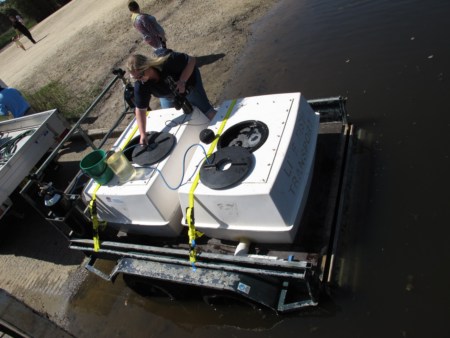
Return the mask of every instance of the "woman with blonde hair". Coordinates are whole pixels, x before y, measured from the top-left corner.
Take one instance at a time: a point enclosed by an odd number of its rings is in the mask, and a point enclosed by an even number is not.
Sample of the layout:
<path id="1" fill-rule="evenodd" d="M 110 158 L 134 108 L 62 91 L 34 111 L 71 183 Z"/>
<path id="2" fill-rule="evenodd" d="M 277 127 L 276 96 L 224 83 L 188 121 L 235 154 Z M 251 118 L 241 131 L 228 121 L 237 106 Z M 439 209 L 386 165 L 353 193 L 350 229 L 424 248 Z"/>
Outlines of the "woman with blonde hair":
<path id="1" fill-rule="evenodd" d="M 161 108 L 170 108 L 175 106 L 175 99 L 177 94 L 186 95 L 187 100 L 205 114 L 209 119 L 213 118 L 216 112 L 210 103 L 204 89 L 201 76 L 195 58 L 183 53 L 179 53 L 168 49 L 163 50 L 158 50 L 149 56 L 145 56 L 140 54 L 132 54 L 127 60 L 127 68 L 131 76 L 135 81 L 134 90 L 135 112 L 140 134 L 141 135 L 140 144 L 147 144 L 146 133 L 146 113 L 152 95 L 160 99 Z M 170 84 L 174 84 L 174 89 Z"/>

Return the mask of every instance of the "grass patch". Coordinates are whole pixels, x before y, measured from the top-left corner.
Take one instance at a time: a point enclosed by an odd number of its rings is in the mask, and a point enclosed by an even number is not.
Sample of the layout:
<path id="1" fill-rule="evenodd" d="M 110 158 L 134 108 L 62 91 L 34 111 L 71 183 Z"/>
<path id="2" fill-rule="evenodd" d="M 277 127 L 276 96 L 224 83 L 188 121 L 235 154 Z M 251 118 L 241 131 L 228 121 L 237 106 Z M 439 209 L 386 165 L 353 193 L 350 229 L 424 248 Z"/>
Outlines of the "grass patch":
<path id="1" fill-rule="evenodd" d="M 82 115 L 89 106 L 93 98 L 99 92 L 98 88 L 88 92 L 80 93 L 76 96 L 75 96 L 68 91 L 66 87 L 57 81 L 52 81 L 34 92 L 25 92 L 23 93 L 25 97 L 30 104 L 36 111 L 41 112 L 57 108 L 60 113 L 67 119 L 77 119 Z"/>

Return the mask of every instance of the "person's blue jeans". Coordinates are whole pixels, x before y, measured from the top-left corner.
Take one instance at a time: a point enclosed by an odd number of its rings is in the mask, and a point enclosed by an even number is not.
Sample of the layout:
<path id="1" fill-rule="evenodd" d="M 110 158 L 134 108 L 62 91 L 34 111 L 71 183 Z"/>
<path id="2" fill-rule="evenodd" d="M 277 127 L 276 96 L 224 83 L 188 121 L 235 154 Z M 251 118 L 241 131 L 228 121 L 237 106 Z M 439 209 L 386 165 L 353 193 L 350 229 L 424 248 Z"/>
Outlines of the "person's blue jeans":
<path id="1" fill-rule="evenodd" d="M 187 98 L 191 104 L 197 107 L 205 114 L 206 114 L 213 108 L 209 101 L 203 86 L 201 75 L 199 70 L 196 66 L 194 70 L 196 83 L 194 87 L 190 89 L 189 93 L 187 96 Z M 169 98 L 160 98 L 160 102 L 161 108 L 170 108 L 174 107 L 174 103 L 173 99 Z"/>

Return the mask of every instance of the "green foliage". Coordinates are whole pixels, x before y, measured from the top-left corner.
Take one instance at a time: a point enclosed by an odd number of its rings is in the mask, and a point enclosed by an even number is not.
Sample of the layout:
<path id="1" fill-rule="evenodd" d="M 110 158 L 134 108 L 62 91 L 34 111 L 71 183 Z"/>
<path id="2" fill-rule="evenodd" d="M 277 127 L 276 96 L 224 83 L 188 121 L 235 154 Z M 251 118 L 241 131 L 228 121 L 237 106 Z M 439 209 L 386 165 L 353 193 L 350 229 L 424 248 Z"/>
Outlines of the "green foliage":
<path id="1" fill-rule="evenodd" d="M 11 9 L 15 12 L 19 12 L 22 17 L 27 18 L 33 19 L 38 22 L 43 20 L 61 7 L 61 5 L 58 1 L 54 0 L 32 0 L 34 1 L 26 0 L 9 0 L 6 2 L 6 6 Z"/>
<path id="2" fill-rule="evenodd" d="M 79 97 L 86 97 L 86 99 L 81 100 L 73 95 L 70 94 L 62 84 L 57 81 L 53 81 L 32 93 L 28 92 L 23 93 L 29 103 L 36 111 L 41 112 L 57 108 L 67 119 L 75 119 L 81 116 L 90 104 L 92 93 L 80 93 Z"/>
<path id="3" fill-rule="evenodd" d="M 15 30 L 11 28 L 2 34 L 0 36 L 0 49 L 6 46 L 7 45 L 11 42 L 11 38 L 16 35 L 16 34 Z"/>

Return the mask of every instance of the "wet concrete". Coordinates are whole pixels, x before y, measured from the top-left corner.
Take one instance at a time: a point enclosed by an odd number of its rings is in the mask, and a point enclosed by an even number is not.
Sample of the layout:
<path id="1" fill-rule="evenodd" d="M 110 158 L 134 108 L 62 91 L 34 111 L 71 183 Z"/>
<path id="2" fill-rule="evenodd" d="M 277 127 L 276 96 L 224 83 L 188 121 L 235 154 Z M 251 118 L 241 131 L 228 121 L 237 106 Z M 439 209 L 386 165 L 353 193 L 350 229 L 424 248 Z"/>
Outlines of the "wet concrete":
<path id="1" fill-rule="evenodd" d="M 4 291 L 0 289 L 0 333 L 0 337 L 59 337 L 64 338 L 73 336 L 42 315 Z"/>
<path id="2" fill-rule="evenodd" d="M 14 196 L 16 214 L 9 214 L 1 221 L 2 233 L 0 244 L 0 287 L 6 292 L 23 301 L 37 312 L 45 314 L 53 321 L 64 322 L 64 309 L 69 298 L 83 280 L 86 274 L 79 264 L 85 259 L 83 254 L 69 250 L 67 241 L 24 201 L 20 200 L 19 196 Z M 18 215 L 23 214 L 23 219 Z"/>
<path id="3" fill-rule="evenodd" d="M 11 197 L 13 205 L 12 209 L 1 219 L 0 256 L 0 288 L 4 295 L 0 304 L 7 307 L 1 318 L 6 320 L 13 309 L 22 307 L 32 309 L 34 312 L 18 311 L 15 315 L 15 325 L 31 336 L 36 337 L 59 336 L 58 334 L 50 335 L 40 327 L 50 323 L 55 327 L 66 327 L 68 323 L 65 311 L 70 299 L 88 275 L 87 271 L 81 266 L 85 259 L 85 254 L 68 249 L 68 239 L 45 219 L 45 215 L 49 210 L 44 207 L 43 199 L 34 194 L 30 195 L 36 204 L 41 207 L 38 213 L 19 193 L 20 187 Z M 80 137 L 74 137 L 72 141 L 67 142 L 60 152 L 59 166 L 49 165 L 48 176 L 59 178 L 53 182 L 56 189 L 63 189 L 74 176 L 79 169 L 79 160 L 91 150 Z M 42 317 L 42 322 L 36 319 L 38 312 Z"/>

